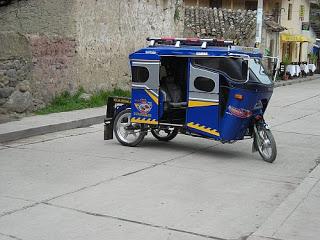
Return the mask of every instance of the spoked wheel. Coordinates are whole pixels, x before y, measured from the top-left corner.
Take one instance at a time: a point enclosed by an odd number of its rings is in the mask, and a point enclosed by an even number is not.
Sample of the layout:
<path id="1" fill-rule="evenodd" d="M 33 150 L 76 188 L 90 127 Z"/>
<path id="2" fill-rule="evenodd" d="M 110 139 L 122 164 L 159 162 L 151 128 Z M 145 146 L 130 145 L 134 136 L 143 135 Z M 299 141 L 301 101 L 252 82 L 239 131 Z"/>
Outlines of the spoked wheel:
<path id="1" fill-rule="evenodd" d="M 175 138 L 177 135 L 179 131 L 179 129 L 177 128 L 171 129 L 168 128 L 164 129 L 152 129 L 151 132 L 154 137 L 160 141 L 169 141 Z"/>
<path id="2" fill-rule="evenodd" d="M 143 125 L 141 124 L 135 123 L 131 123 L 131 111 L 132 110 L 128 109 L 119 113 L 116 117 L 114 123 L 114 132 L 117 139 L 122 145 L 129 146 L 133 146 L 131 147 L 138 145 L 144 138 L 146 134 L 143 130 Z"/>
<path id="3" fill-rule="evenodd" d="M 255 142 L 257 149 L 259 152 L 264 161 L 271 163 L 276 159 L 277 153 L 276 143 L 272 134 L 270 130 L 266 128 L 264 124 L 256 124 L 255 129 Z"/>

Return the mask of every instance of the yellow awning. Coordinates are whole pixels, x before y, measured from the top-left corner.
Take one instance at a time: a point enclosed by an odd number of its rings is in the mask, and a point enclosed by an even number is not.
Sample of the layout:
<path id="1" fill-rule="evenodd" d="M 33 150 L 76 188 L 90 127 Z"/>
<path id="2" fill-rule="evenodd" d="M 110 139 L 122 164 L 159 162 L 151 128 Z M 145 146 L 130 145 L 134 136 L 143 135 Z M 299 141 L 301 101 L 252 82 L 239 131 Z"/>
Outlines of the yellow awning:
<path id="1" fill-rule="evenodd" d="M 307 36 L 301 35 L 297 35 L 285 34 L 281 34 L 281 41 L 286 42 L 310 42 L 310 41 Z"/>

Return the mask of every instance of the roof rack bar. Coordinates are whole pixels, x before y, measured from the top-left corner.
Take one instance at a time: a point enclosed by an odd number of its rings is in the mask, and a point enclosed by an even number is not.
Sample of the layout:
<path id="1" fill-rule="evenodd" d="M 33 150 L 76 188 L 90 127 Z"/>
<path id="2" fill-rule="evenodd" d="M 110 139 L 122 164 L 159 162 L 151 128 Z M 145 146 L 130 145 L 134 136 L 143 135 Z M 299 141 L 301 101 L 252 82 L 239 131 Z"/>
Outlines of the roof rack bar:
<path id="1" fill-rule="evenodd" d="M 148 37 L 146 41 L 150 41 L 150 46 L 154 46 L 157 42 L 159 44 L 174 45 L 177 47 L 181 45 L 182 44 L 191 44 L 193 43 L 201 45 L 202 48 L 206 48 L 208 44 L 209 45 L 218 45 L 225 46 L 234 45 L 234 41 L 232 40 L 228 40 L 212 38 L 205 39 L 197 38 L 183 38 L 165 37 Z"/>
<path id="2" fill-rule="evenodd" d="M 151 40 L 149 46 L 154 46 L 155 44 L 155 40 Z"/>

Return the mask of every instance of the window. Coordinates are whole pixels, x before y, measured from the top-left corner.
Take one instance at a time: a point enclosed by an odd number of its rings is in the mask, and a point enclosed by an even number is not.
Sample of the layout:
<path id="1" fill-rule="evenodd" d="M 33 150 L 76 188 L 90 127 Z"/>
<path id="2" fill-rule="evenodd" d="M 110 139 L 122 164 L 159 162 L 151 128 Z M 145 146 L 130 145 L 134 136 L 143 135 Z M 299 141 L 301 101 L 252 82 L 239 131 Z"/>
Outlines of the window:
<path id="1" fill-rule="evenodd" d="M 133 66 L 132 69 L 132 81 L 134 82 L 141 83 L 146 82 L 149 78 L 149 72 L 147 68 L 138 66 Z"/>
<path id="2" fill-rule="evenodd" d="M 304 21 L 305 13 L 305 6 L 304 5 L 300 5 L 299 14 L 300 20 L 303 21 Z"/>
<path id="3" fill-rule="evenodd" d="M 292 20 L 292 4 L 289 4 L 288 11 L 288 20 Z"/>
<path id="4" fill-rule="evenodd" d="M 278 1 L 276 4 L 275 2 L 275 6 L 273 10 L 273 15 L 275 19 L 274 18 L 275 22 L 279 23 L 277 22 L 279 22 L 279 18 L 281 13 L 280 4 Z"/>
<path id="5" fill-rule="evenodd" d="M 250 81 L 259 82 L 259 83 L 268 84 L 272 84 L 272 82 L 268 75 L 267 76 L 266 71 L 260 59 L 250 59 Z"/>
<path id="6" fill-rule="evenodd" d="M 250 1 L 245 1 L 245 9 L 248 10 L 257 10 L 257 6 L 258 2 L 256 1 L 252 1 L 252 0 Z"/>
<path id="7" fill-rule="evenodd" d="M 215 86 L 215 84 L 213 80 L 205 77 L 197 77 L 194 82 L 194 84 L 195 88 L 201 91 L 208 92 L 212 92 L 214 90 Z"/>
<path id="8" fill-rule="evenodd" d="M 247 61 L 244 60 L 240 58 L 222 57 L 214 57 L 212 58 L 197 58 L 193 60 L 193 65 L 194 65 L 205 68 L 211 70 L 213 70 L 221 72 L 227 75 L 232 79 L 236 81 L 246 81 L 247 77 L 248 69 Z"/>
<path id="9" fill-rule="evenodd" d="M 211 0 L 210 3 L 210 7 L 213 8 L 222 8 L 222 0 Z"/>

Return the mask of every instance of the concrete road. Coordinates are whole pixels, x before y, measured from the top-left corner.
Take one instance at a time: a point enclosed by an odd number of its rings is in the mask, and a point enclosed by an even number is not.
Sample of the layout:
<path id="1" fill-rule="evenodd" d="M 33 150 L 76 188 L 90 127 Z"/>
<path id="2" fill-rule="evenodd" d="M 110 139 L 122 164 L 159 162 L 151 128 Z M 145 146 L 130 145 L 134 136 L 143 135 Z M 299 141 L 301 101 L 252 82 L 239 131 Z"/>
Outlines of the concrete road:
<path id="1" fill-rule="evenodd" d="M 40 136 L 14 142 L 8 145 L 0 145 L 0 239 L 44 240 L 96 239 L 129 240 L 154 239 L 181 239 L 185 240 L 216 239 L 245 239 L 259 228 L 277 208 L 298 186 L 320 160 L 320 80 L 275 89 L 275 93 L 266 117 L 271 126 L 277 142 L 278 150 L 278 159 L 272 164 L 262 161 L 258 153 L 251 153 L 252 141 L 248 140 L 229 145 L 203 139 L 179 136 L 170 143 L 157 142 L 150 134 L 140 147 L 133 148 L 121 146 L 116 140 L 103 141 L 103 130 L 101 125 Z M 287 239 L 284 233 L 281 239 Z"/>

